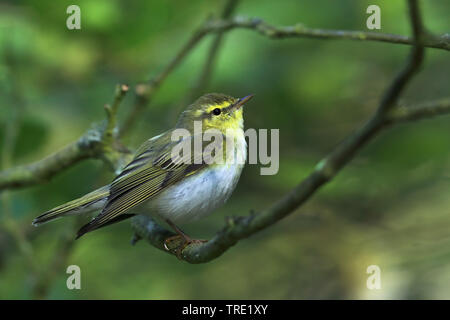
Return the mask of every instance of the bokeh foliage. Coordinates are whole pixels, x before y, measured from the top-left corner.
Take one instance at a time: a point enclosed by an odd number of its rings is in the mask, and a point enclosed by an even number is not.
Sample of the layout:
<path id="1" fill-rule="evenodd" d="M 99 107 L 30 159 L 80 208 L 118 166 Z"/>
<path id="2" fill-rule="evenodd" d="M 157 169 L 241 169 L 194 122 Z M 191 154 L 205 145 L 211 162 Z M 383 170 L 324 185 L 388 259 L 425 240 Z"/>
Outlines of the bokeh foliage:
<path id="1" fill-rule="evenodd" d="M 65 265 L 55 271 L 45 297 L 71 299 L 89 298 L 160 299 L 206 298 L 245 299 L 346 298 L 450 298 L 450 211 L 450 160 L 449 117 L 399 126 L 377 138 L 336 178 L 296 213 L 269 229 L 239 244 L 217 260 L 204 265 L 187 265 L 143 243 L 130 247 L 131 227 L 125 222 L 91 233 L 77 242 L 66 263 L 80 265 L 82 272 L 82 291 L 69 291 L 66 287 Z M 41 158 L 79 137 L 91 124 L 104 118 L 103 104 L 110 102 L 115 83 L 128 83 L 131 87 L 161 70 L 195 29 L 209 14 L 218 15 L 224 2 L 159 0 L 151 1 L 3 1 L 0 5 L 0 148 L 3 152 L 6 123 L 17 121 L 17 140 L 10 156 L 12 165 L 24 164 Z M 209 218 L 186 227 L 187 232 L 200 238 L 210 237 L 220 228 L 226 215 L 238 215 L 263 208 L 288 191 L 314 168 L 314 163 L 369 116 L 376 106 L 380 95 L 407 55 L 409 46 L 381 43 L 305 39 L 271 40 L 247 30 L 233 30 L 225 36 L 207 92 L 222 92 L 237 96 L 255 93 L 255 98 L 246 110 L 246 127 L 280 129 L 280 172 L 273 176 L 260 176 L 258 165 L 247 166 L 236 191 L 228 203 Z M 311 27 L 358 30 L 365 29 L 366 7 L 375 1 L 262 1 L 242 0 L 236 10 L 237 14 L 260 18 L 275 25 L 292 25 L 299 22 Z M 99 161 L 89 160 L 67 170 L 48 183 L 10 192 L 0 200 L 9 204 L 1 207 L 0 220 L 7 209 L 20 224 L 28 225 L 37 214 L 111 181 L 113 175 Z M 171 127 L 202 68 L 212 37 L 208 36 L 164 83 L 143 116 L 123 141 L 134 149 L 144 140 Z M 33 286 L 36 280 L 13 238 L 0 231 L 0 298 L 34 298 Z M 428 48 L 425 67 L 410 85 L 404 97 L 404 104 L 450 96 L 450 59 L 447 51 Z M 45 265 L 51 260 L 61 238 L 73 233 L 75 219 L 64 219 L 28 231 L 37 265 Z M 382 33 L 409 34 L 405 2 L 376 1 L 382 9 Z M 422 1 L 424 23 L 428 29 L 437 34 L 448 32 L 450 3 L 444 0 Z M 82 12 L 82 31 L 68 31 L 65 25 L 67 5 L 78 3 Z M 366 290 L 366 267 L 372 264 L 380 265 L 382 272 L 382 291 Z M 130 110 L 133 97 L 127 97 L 121 107 L 119 116 L 122 120 Z"/>

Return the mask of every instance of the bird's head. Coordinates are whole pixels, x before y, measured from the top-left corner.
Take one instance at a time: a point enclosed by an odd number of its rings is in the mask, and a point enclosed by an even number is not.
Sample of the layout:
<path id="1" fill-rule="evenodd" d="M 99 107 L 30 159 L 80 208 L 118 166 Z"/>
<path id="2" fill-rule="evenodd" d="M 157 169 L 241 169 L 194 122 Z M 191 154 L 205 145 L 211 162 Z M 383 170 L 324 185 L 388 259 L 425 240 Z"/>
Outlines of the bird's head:
<path id="1" fill-rule="evenodd" d="M 199 98 L 182 113 L 176 126 L 180 128 L 192 129 L 194 121 L 201 121 L 203 130 L 214 129 L 219 130 L 225 134 L 228 128 L 230 130 L 243 129 L 243 105 L 253 97 L 253 95 L 249 95 L 243 98 L 235 98 L 224 94 L 214 93 L 210 93 L 204 95 Z"/>

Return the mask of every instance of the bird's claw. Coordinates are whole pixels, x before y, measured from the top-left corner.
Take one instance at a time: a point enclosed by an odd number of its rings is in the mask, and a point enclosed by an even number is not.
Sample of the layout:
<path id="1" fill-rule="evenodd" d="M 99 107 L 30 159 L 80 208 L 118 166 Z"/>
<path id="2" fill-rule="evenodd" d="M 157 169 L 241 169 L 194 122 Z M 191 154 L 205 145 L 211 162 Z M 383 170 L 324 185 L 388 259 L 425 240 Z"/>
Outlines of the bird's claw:
<path id="1" fill-rule="evenodd" d="M 175 253 L 178 259 L 182 260 L 182 255 L 181 257 L 182 252 L 188 245 L 193 244 L 198 244 L 207 242 L 207 240 L 201 239 L 192 239 L 188 237 L 181 235 L 175 235 L 168 238 L 164 241 L 164 247 L 167 251 Z"/>

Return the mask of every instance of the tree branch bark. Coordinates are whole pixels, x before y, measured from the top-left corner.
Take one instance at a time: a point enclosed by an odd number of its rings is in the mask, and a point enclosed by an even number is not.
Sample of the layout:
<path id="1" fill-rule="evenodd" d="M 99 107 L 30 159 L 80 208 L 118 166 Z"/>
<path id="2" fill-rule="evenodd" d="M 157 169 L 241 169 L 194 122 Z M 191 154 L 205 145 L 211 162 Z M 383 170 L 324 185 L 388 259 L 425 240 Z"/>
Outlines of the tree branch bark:
<path id="1" fill-rule="evenodd" d="M 407 107 L 405 106 L 397 107 L 391 111 L 387 117 L 386 122 L 388 124 L 393 124 L 412 121 L 444 115 L 450 113 L 450 98 L 433 101 L 425 102 L 421 104 L 413 106 Z"/>
<path id="2" fill-rule="evenodd" d="M 411 37 L 399 35 L 374 32 L 355 31 L 347 30 L 334 30 L 314 28 L 307 27 L 300 23 L 293 26 L 276 26 L 269 24 L 263 20 L 258 18 L 250 18 L 238 16 L 232 19 L 213 20 L 208 22 L 203 28 L 209 33 L 228 31 L 232 29 L 250 29 L 256 31 L 262 35 L 274 39 L 300 38 L 333 39 L 382 42 L 409 45 L 413 45 L 414 39 Z M 423 33 L 422 45 L 426 47 L 446 50 L 450 51 L 450 34 L 445 34 L 438 36 L 427 33 Z"/>

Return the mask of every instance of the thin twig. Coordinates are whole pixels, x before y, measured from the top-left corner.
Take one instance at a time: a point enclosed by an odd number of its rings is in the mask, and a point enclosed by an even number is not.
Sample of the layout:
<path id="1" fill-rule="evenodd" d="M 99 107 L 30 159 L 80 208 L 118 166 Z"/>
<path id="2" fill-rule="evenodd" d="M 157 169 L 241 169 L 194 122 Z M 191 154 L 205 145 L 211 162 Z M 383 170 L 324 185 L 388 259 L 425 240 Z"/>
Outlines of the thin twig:
<path id="1" fill-rule="evenodd" d="M 227 20 L 213 20 L 208 22 L 204 28 L 210 33 L 227 31 L 233 29 L 251 29 L 257 31 L 262 35 L 274 39 L 300 38 L 333 39 L 382 42 L 409 45 L 413 45 L 414 39 L 411 37 L 399 35 L 374 32 L 357 31 L 347 30 L 336 30 L 313 28 L 306 27 L 301 23 L 291 26 L 276 26 L 266 23 L 264 20 L 257 18 L 238 17 Z M 422 42 L 423 46 L 431 48 L 441 49 L 450 51 L 450 34 L 444 34 L 438 37 L 424 32 Z"/>
<path id="2" fill-rule="evenodd" d="M 431 101 L 423 103 L 419 105 L 407 107 L 406 106 L 398 107 L 392 110 L 389 114 L 386 120 L 389 123 L 387 124 L 413 121 L 421 119 L 429 118 L 449 114 L 450 112 L 450 98 L 435 101 Z"/>
<path id="3" fill-rule="evenodd" d="M 122 84 L 116 86 L 113 104 L 111 107 L 108 103 L 104 106 L 107 116 L 107 125 L 105 131 L 105 133 L 109 139 L 113 139 L 114 135 L 114 132 L 117 128 L 117 118 L 116 114 L 119 106 L 129 89 L 128 85 Z"/>

